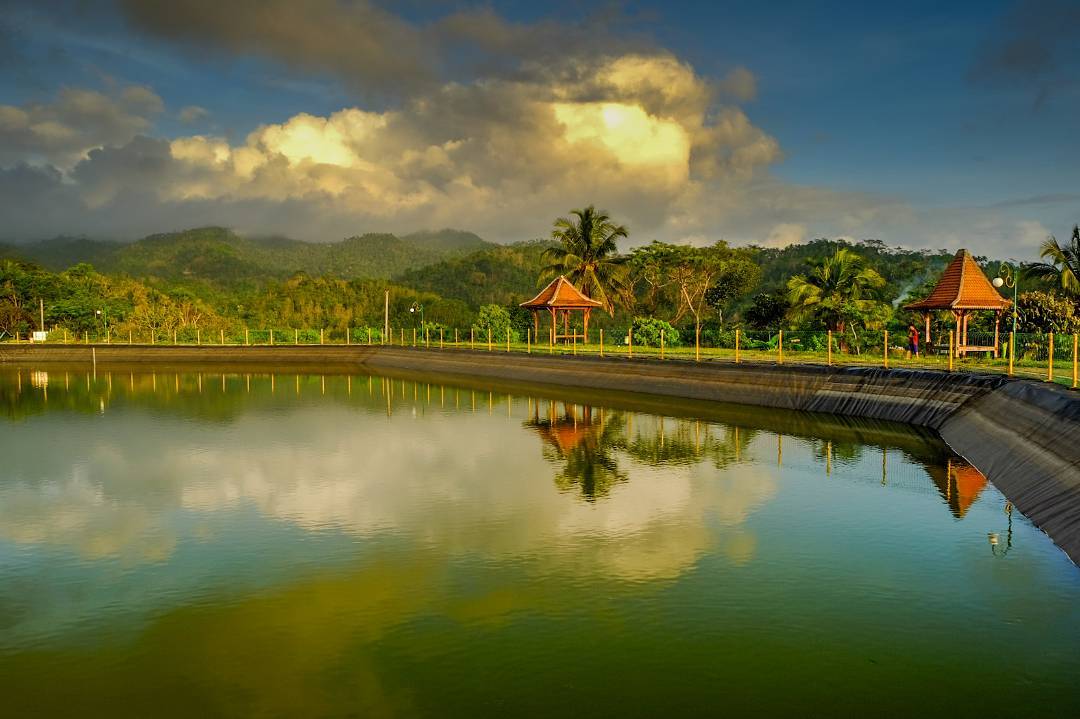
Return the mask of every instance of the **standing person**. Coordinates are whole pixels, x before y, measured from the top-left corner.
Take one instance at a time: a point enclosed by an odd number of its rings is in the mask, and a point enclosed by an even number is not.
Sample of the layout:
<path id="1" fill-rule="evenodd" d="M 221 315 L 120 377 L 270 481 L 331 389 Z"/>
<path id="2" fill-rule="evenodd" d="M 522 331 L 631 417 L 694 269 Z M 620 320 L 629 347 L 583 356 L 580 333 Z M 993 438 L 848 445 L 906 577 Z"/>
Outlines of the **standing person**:
<path id="1" fill-rule="evenodd" d="M 914 325 L 909 325 L 909 351 L 912 357 L 919 357 L 919 333 L 917 329 Z"/>

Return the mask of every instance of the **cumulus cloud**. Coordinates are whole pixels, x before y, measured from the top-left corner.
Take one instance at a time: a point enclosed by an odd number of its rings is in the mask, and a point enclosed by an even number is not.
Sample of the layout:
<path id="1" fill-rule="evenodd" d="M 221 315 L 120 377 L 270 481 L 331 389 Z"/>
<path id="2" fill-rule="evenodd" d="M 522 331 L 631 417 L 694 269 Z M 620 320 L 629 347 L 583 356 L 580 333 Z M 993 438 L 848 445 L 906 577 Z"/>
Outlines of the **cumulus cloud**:
<path id="1" fill-rule="evenodd" d="M 489 8 L 455 9 L 426 23 L 412 22 L 368 0 L 311 0 L 302 4 L 287 0 L 234 0 L 226 4 L 209 0 L 175 0 L 167 4 L 122 0 L 119 5 L 134 28 L 191 47 L 213 50 L 223 55 L 257 55 L 303 72 L 319 72 L 337 76 L 353 91 L 387 97 L 401 97 L 428 90 L 463 74 L 475 77 L 542 77 L 583 57 L 597 57 L 653 47 L 649 41 L 626 31 L 627 20 L 616 11 L 595 12 L 578 23 L 548 20 L 523 23 L 508 21 Z"/>
<path id="2" fill-rule="evenodd" d="M 349 107 L 325 117 L 300 113 L 283 122 L 258 126 L 240 143 L 209 135 L 180 136 L 168 141 L 144 136 L 91 150 L 63 177 L 79 200 L 71 215 L 112 213 L 117 222 L 133 223 L 154 207 L 162 219 L 174 210 L 189 223 L 220 217 L 241 229 L 295 232 L 309 238 L 326 239 L 377 225 L 396 229 L 454 225 L 475 228 L 498 240 L 526 239 L 544 231 L 536 220 L 561 215 L 570 206 L 592 202 L 613 208 L 640 230 L 660 230 L 674 205 L 692 205 L 708 195 L 707 184 L 748 182 L 780 157 L 779 144 L 735 106 L 714 107 L 714 90 L 692 68 L 668 54 L 653 54 L 577 61 L 556 76 L 444 84 L 395 108 L 377 112 Z M 287 204 L 307 210 L 289 213 L 283 226 L 269 227 L 283 213 L 266 209 Z M 148 98 L 131 96 L 125 101 L 150 110 Z M 54 221 L 64 217 L 65 209 L 55 208 Z M 67 231 L 90 231 L 85 224 Z M 160 219 L 146 232 L 162 228 Z"/>
<path id="3" fill-rule="evenodd" d="M 0 165 L 26 160 L 44 160 L 62 167 L 68 167 L 93 147 L 124 144 L 151 127 L 153 117 L 164 109 L 161 98 L 146 86 L 130 85 L 108 94 L 92 90 L 70 87 L 61 89 L 50 103 L 31 102 L 21 106 L 0 105 Z"/>
<path id="4" fill-rule="evenodd" d="M 203 107 L 195 105 L 189 105 L 182 108 L 176 116 L 182 123 L 189 124 L 193 124 L 209 116 L 209 111 Z"/>
<path id="5" fill-rule="evenodd" d="M 347 3 L 334 0 L 314 0 L 300 4 L 289 0 L 235 0 L 224 3 L 214 0 L 180 0 L 166 4 L 121 0 L 120 5 L 133 26 L 158 36 L 182 42 L 189 46 L 215 49 L 229 53 L 260 55 L 306 70 L 338 73 L 361 84 L 383 90 L 411 87 L 431 81 L 433 59 L 419 29 L 365 0 Z"/>
<path id="6" fill-rule="evenodd" d="M 807 228 L 803 225 L 795 223 L 780 223 L 773 227 L 764 241 L 762 245 L 768 247 L 784 247 L 794 244 L 799 244 L 806 241 L 807 237 Z"/>
<path id="7" fill-rule="evenodd" d="M 754 100 L 757 94 L 757 83 L 755 75 L 747 68 L 739 66 L 733 69 L 717 83 L 718 89 L 725 95 L 743 102 Z"/>

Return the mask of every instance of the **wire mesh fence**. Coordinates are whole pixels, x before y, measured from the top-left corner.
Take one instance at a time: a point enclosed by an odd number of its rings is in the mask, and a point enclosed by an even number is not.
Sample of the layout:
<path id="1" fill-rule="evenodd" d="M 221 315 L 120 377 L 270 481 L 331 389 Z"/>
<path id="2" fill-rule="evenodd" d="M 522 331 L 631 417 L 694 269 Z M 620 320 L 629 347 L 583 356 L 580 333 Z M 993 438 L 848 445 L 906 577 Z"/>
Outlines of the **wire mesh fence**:
<path id="1" fill-rule="evenodd" d="M 572 329 L 566 337 L 553 338 L 551 330 L 466 328 L 433 325 L 398 327 L 306 328 L 255 328 L 205 329 L 196 327 L 86 330 L 80 333 L 59 329 L 31 337 L 15 335 L 5 340 L 12 343 L 171 345 L 177 346 L 382 345 L 434 350 L 462 350 L 537 353 L 552 355 L 591 355 L 618 358 L 653 358 L 676 361 L 725 362 L 760 362 L 782 364 L 860 365 L 976 372 L 997 372 L 1078 386 L 1078 336 L 1073 334 L 968 332 L 963 343 L 953 332 L 913 347 L 907 335 L 880 331 L 849 332 L 727 329 L 677 334 L 669 339 L 663 331 L 646 343 L 627 328 L 605 329 Z"/>

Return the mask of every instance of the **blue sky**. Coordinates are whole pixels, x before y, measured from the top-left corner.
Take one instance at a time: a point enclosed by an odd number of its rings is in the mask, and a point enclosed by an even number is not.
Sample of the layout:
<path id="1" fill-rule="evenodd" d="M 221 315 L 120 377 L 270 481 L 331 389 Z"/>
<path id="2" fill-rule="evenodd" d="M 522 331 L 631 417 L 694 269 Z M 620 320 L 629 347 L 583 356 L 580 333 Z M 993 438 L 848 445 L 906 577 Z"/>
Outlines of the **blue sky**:
<path id="1" fill-rule="evenodd" d="M 9 240 L 64 233 L 128 237 L 208 222 L 327 241 L 362 232 L 453 225 L 502 242 L 544 235 L 554 216 L 588 202 L 599 202 L 631 225 L 633 240 L 732 241 L 778 244 L 821 236 L 877 237 L 894 244 L 1031 256 L 1045 233 L 1065 236 L 1080 216 L 1080 55 L 1067 35 L 1080 19 L 1080 2 L 685 2 L 604 4 L 505 2 L 483 5 L 417 1 L 389 4 L 329 0 L 216 3 L 194 0 L 158 4 L 118 2 L 5 3 L 0 32 L 0 185 L 16 189 Z"/>

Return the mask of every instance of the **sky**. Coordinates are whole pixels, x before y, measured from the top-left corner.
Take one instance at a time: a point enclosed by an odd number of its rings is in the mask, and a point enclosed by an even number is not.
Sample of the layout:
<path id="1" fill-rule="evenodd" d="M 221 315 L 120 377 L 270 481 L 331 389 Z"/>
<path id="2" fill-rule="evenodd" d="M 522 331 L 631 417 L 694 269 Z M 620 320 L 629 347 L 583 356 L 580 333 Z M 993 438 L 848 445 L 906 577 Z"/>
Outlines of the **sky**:
<path id="1" fill-rule="evenodd" d="M 1065 240 L 1080 214 L 1080 0 L 870 3 L 860 2 L 493 2 L 334 0 L 36 0 L 0 0 L 0 240 L 29 240 L 68 235 L 124 239 L 206 225 L 224 225 L 243 233 L 332 242 L 356 234 L 454 227 L 503 243 L 548 236 L 554 218 L 592 203 L 630 229 L 629 244 L 663 241 L 777 246 L 819 238 L 878 239 L 891 245 L 1031 259 L 1048 234 Z"/>

